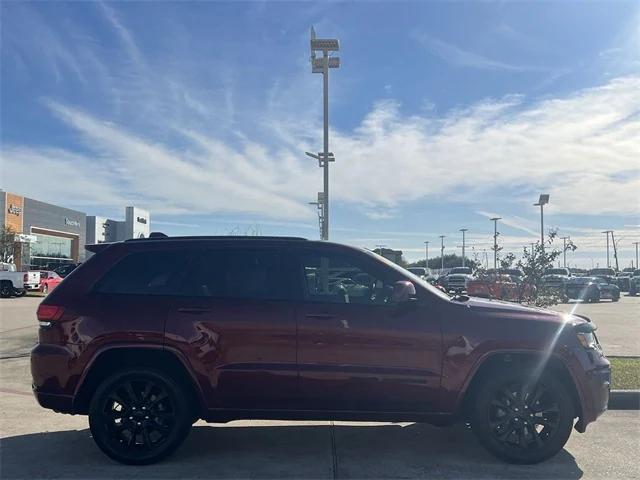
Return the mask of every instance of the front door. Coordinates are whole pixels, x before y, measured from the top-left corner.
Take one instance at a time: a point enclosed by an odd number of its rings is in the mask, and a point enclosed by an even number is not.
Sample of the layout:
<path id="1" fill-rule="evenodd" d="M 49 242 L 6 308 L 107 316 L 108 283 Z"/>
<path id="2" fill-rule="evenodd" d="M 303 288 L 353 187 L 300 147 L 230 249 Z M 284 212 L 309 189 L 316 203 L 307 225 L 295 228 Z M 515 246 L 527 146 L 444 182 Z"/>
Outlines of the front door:
<path id="1" fill-rule="evenodd" d="M 296 329 L 293 306 L 287 300 L 288 290 L 282 266 L 282 257 L 278 249 L 265 247 L 214 247 L 193 252 L 191 264 L 186 270 L 191 272 L 184 281 L 183 295 L 177 298 L 166 327 L 166 344 L 177 348 L 186 353 L 205 392 L 210 408 L 262 410 L 288 408 L 297 394 Z"/>
<path id="2" fill-rule="evenodd" d="M 439 321 L 421 298 L 407 304 L 394 304 L 391 295 L 395 281 L 406 280 L 401 274 L 363 253 L 327 249 L 325 251 L 301 250 L 299 257 L 300 282 L 303 286 L 302 299 L 298 304 L 296 313 L 298 324 L 298 362 L 301 392 L 307 408 L 314 410 L 428 412 L 436 408 L 440 387 L 441 365 L 441 331 Z"/>

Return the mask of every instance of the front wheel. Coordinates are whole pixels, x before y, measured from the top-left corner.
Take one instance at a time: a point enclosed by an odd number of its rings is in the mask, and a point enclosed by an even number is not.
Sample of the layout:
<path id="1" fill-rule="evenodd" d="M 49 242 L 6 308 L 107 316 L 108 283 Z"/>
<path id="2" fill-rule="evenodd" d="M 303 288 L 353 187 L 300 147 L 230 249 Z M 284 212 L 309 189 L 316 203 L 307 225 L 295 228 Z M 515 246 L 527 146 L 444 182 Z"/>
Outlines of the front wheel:
<path id="1" fill-rule="evenodd" d="M 543 374 L 539 379 L 533 379 L 529 371 L 505 371 L 501 370 L 482 384 L 477 391 L 472 412 L 472 426 L 482 445 L 495 456 L 510 463 L 531 464 L 543 461 L 557 454 L 564 446 L 570 436 L 574 418 L 574 408 L 570 394 L 561 382 L 550 374 Z"/>
<path id="2" fill-rule="evenodd" d="M 89 416 L 90 429 L 97 445 L 106 455 L 121 463 L 138 465 L 155 463 L 171 454 L 182 442 L 190 430 L 193 413 L 183 389 L 170 377 L 151 369 L 135 368 L 118 373 L 107 379 L 99 386 L 91 401 Z"/>

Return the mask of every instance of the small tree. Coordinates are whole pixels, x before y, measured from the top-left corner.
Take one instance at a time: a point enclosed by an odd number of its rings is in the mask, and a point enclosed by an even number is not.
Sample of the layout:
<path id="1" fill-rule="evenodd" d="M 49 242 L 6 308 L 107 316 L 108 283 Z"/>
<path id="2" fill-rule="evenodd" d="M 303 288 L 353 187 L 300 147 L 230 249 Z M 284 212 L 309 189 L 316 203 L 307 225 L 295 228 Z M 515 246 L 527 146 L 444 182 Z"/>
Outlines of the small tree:
<path id="1" fill-rule="evenodd" d="M 557 231 L 551 231 L 548 236 L 544 247 L 538 242 L 532 250 L 523 249 L 523 256 L 517 263 L 517 267 L 521 269 L 524 273 L 524 282 L 530 287 L 522 298 L 523 302 L 539 306 L 550 306 L 559 303 L 564 297 L 563 292 L 551 292 L 544 288 L 543 277 L 545 272 L 548 268 L 552 268 L 555 260 L 563 253 L 562 249 L 552 249 L 552 244 L 557 235 Z M 577 247 L 571 240 L 566 244 L 566 250 L 574 251 Z M 505 260 L 510 259 L 512 264 L 514 258 L 513 254 L 509 254 Z"/>
<path id="2" fill-rule="evenodd" d="M 0 258 L 2 262 L 8 262 L 14 254 L 15 233 L 11 227 L 4 225 L 0 226 Z"/>

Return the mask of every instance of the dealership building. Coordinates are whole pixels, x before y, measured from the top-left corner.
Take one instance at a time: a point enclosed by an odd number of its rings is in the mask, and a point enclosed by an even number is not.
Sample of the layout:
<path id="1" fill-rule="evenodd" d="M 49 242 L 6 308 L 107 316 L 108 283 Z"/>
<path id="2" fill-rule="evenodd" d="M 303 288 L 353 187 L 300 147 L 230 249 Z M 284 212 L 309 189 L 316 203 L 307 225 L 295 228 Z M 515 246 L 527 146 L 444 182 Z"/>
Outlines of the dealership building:
<path id="1" fill-rule="evenodd" d="M 100 217 L 88 216 L 83 212 L 62 207 L 0 190 L 0 207 L 3 214 L 2 218 L 4 226 L 13 233 L 13 261 L 19 271 L 34 269 L 49 269 L 62 264 L 81 263 L 87 258 L 88 253 L 85 249 L 85 244 L 145 237 L 149 235 L 149 213 L 135 207 L 126 207 L 124 221 L 116 221 Z"/>

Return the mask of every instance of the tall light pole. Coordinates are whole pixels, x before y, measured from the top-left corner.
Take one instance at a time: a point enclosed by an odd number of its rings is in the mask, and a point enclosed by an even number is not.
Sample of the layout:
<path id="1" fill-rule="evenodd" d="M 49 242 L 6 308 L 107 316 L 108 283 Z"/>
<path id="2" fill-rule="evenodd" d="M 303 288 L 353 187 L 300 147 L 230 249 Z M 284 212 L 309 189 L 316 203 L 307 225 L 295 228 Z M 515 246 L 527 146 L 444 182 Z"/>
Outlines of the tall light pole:
<path id="1" fill-rule="evenodd" d="M 444 248 L 445 250 L 444 243 L 444 238 L 447 236 L 443 235 L 440 235 L 441 241 L 441 270 L 445 269 L 444 268 Z"/>
<path id="2" fill-rule="evenodd" d="M 469 230 L 465 228 L 458 230 L 462 232 L 462 267 L 465 267 L 465 232 Z"/>
<path id="3" fill-rule="evenodd" d="M 566 262 L 566 255 L 567 245 L 566 241 L 571 238 L 569 236 L 561 237 L 562 241 L 563 239 L 563 267 L 565 268 L 567 267 Z"/>
<path id="4" fill-rule="evenodd" d="M 426 241 L 424 242 L 425 246 L 425 267 L 428 271 L 429 265 L 428 267 L 429 255 L 429 249 L 428 251 L 430 241 Z"/>
<path id="5" fill-rule="evenodd" d="M 499 234 L 497 231 L 497 222 L 502 218 L 500 217 L 494 217 L 489 220 L 494 222 L 494 244 L 493 248 L 494 252 L 494 268 L 497 274 L 497 256 L 498 250 L 497 239 Z"/>
<path id="6" fill-rule="evenodd" d="M 335 52 L 339 51 L 339 41 L 336 39 L 318 39 L 312 26 L 310 43 L 311 55 L 312 73 L 322 73 L 323 77 L 323 100 L 324 132 L 323 151 L 317 155 L 306 153 L 319 161 L 319 165 L 323 168 L 324 200 L 322 231 L 322 240 L 328 240 L 329 236 L 329 162 L 334 161 L 333 154 L 329 152 L 329 131 L 328 86 L 329 68 L 338 68 L 340 65 L 340 60 L 337 56 L 329 57 L 329 52 Z M 322 52 L 322 58 L 316 58 L 316 52 Z"/>
<path id="7" fill-rule="evenodd" d="M 610 268 L 610 263 L 609 244 L 609 233 L 613 233 L 612 232 L 611 230 L 607 230 L 602 232 L 602 233 L 606 234 L 606 257 L 607 261 L 606 264 L 607 268 Z"/>
<path id="8" fill-rule="evenodd" d="M 535 203 L 534 206 L 540 206 L 541 222 L 541 229 L 540 233 L 542 253 L 544 250 L 544 205 L 549 203 L 549 194 L 541 194 L 538 203 Z"/>
<path id="9" fill-rule="evenodd" d="M 640 243 L 640 242 L 637 241 L 632 243 L 635 245 L 635 267 L 636 269 L 640 268 L 638 264 L 638 258 L 639 260 L 638 251 L 638 247 Z"/>

